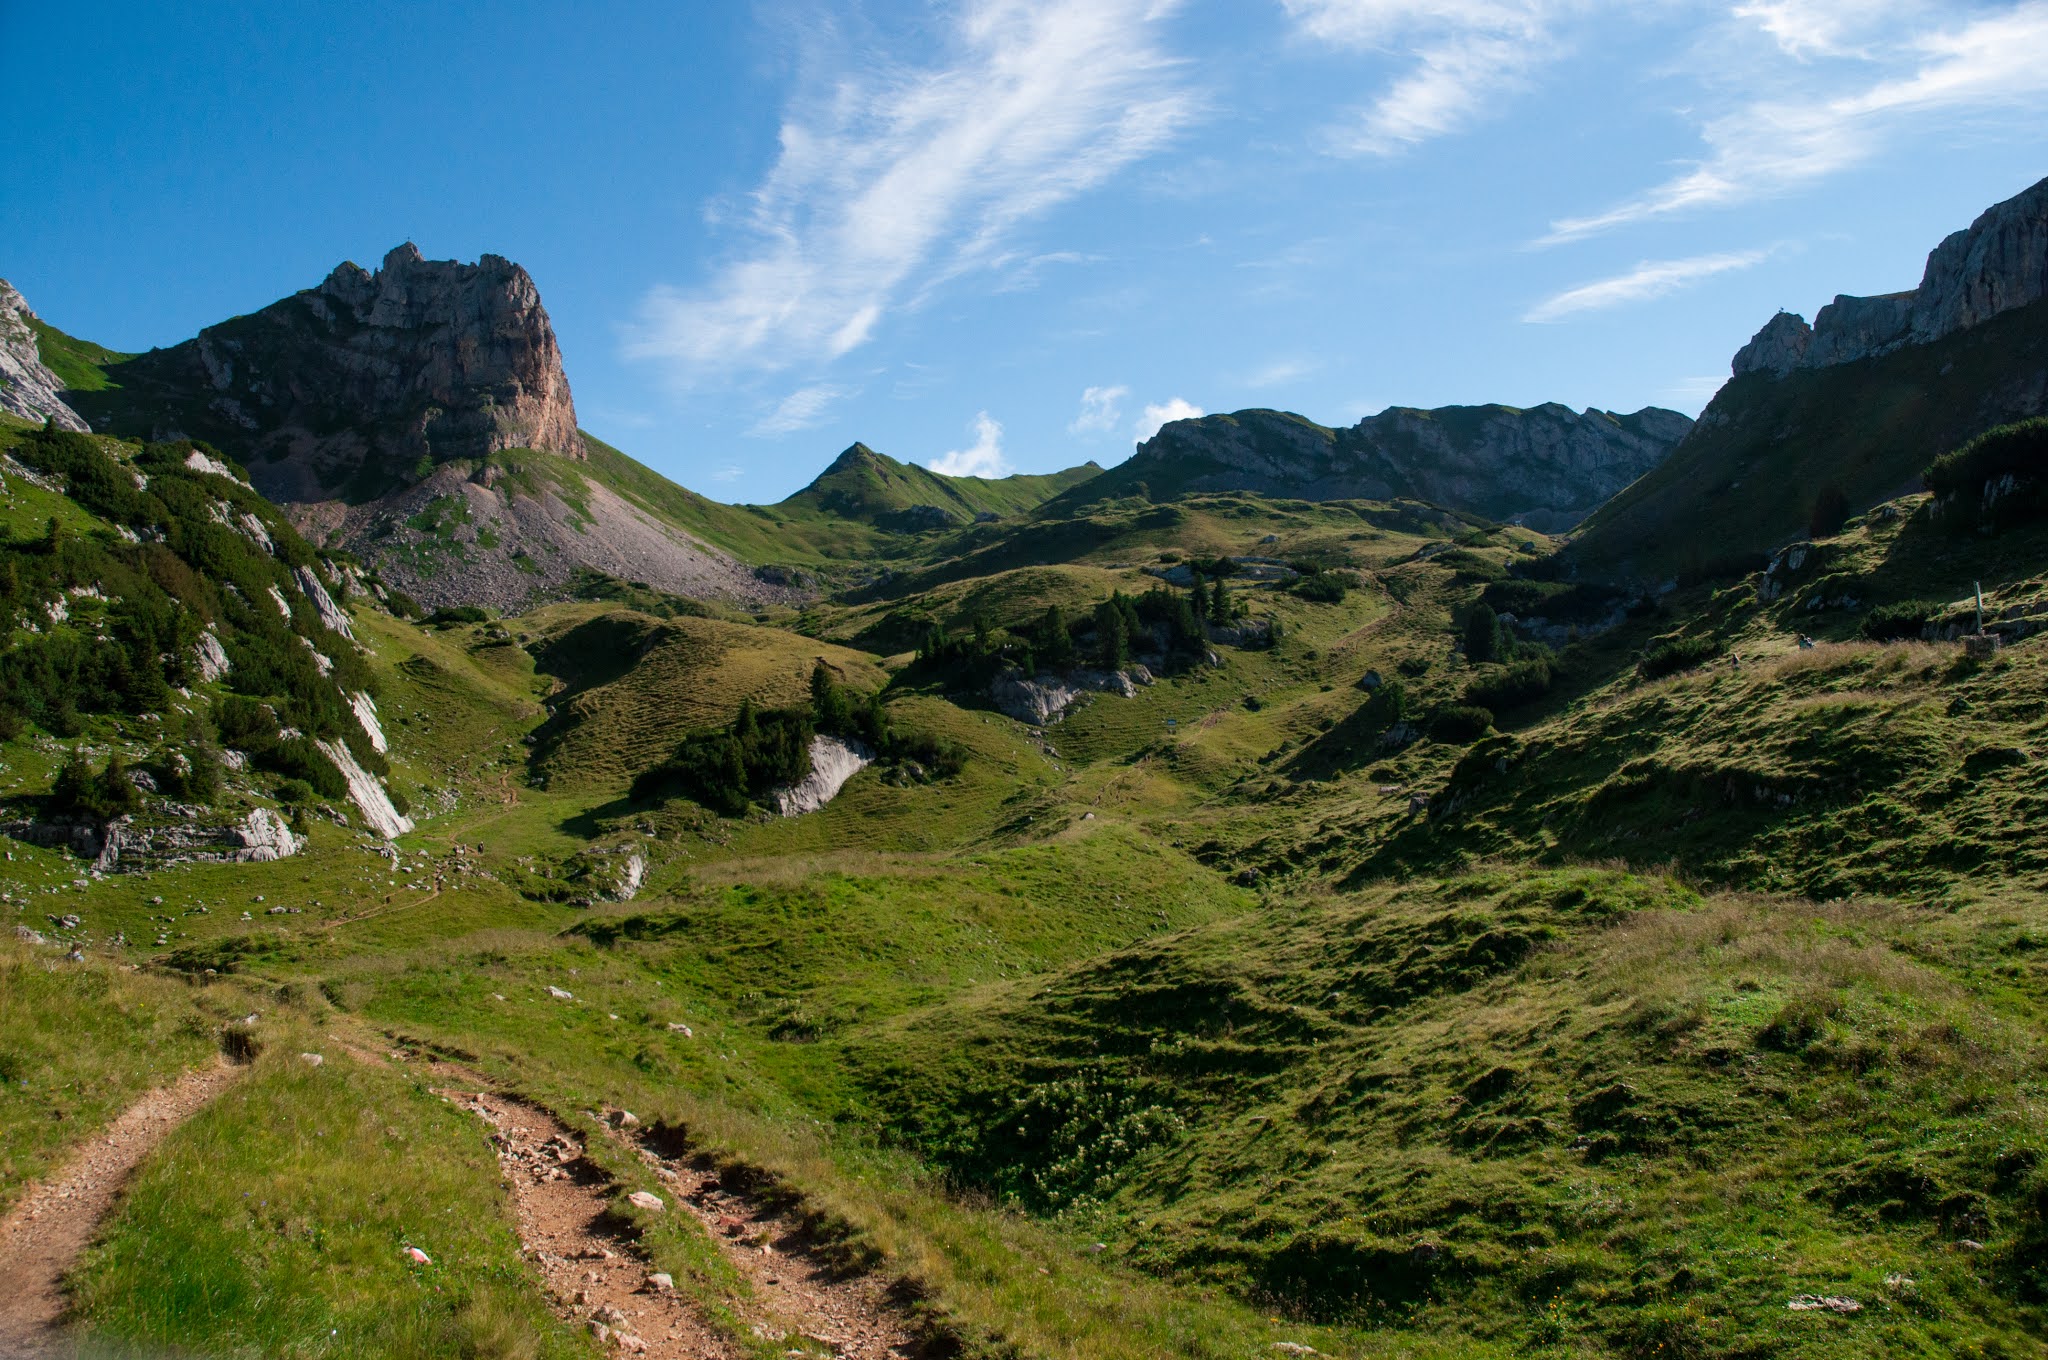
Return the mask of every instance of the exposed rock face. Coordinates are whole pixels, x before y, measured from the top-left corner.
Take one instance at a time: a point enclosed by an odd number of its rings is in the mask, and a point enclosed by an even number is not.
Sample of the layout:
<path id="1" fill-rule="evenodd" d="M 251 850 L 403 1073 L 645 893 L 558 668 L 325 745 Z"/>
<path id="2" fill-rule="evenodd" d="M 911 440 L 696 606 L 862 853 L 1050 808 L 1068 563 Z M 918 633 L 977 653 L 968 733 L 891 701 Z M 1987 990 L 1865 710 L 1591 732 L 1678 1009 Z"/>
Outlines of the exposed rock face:
<path id="1" fill-rule="evenodd" d="M 345 262 L 316 287 L 204 330 L 191 341 L 119 363 L 114 388 L 72 396 L 101 429 L 129 436 L 206 439 L 246 466 L 256 489 L 286 507 L 300 531 L 323 546 L 344 547 L 376 565 L 385 582 L 427 606 L 486 604 L 510 610 L 559 593 L 580 568 L 591 568 L 676 593 L 755 606 L 798 598 L 608 484 L 578 428 L 559 346 L 533 280 L 522 267 L 490 254 L 473 264 L 427 260 L 409 243 L 391 251 L 375 274 Z"/>
<path id="2" fill-rule="evenodd" d="M 339 769 L 346 782 L 350 799 L 354 802 L 370 829 L 388 840 L 410 832 L 415 824 L 396 810 L 382 784 L 359 764 L 343 742 L 336 740 L 321 740 L 315 744 Z"/>
<path id="3" fill-rule="evenodd" d="M 1089 692 L 1111 693 L 1126 698 L 1135 697 L 1137 685 L 1152 683 L 1152 675 L 1147 667 L 1139 666 L 1114 672 L 1080 669 L 1060 675 L 1027 676 L 1017 670 L 998 675 L 990 684 L 990 695 L 1000 711 L 1020 721 L 1042 726 L 1058 721 L 1065 711 Z"/>
<path id="4" fill-rule="evenodd" d="M 509 448 L 532 448 L 577 458 L 583 450 L 558 345 L 534 283 L 523 267 L 489 254 L 474 264 L 425 260 L 410 242 L 391 251 L 376 274 L 344 262 L 319 286 L 205 330 L 192 340 L 121 365 L 125 432 L 204 437 L 242 457 L 259 489 L 274 500 L 300 502 L 377 492 L 417 478 L 417 469 L 455 459 L 479 459 Z"/>
<path id="5" fill-rule="evenodd" d="M 86 421 L 62 399 L 63 382 L 42 362 L 37 335 L 29 323 L 38 319 L 17 290 L 4 280 L 0 280 L 0 411 L 36 422 L 50 420 L 63 429 L 84 433 L 90 429 Z"/>
<path id="6" fill-rule="evenodd" d="M 0 833 L 29 843 L 64 848 L 93 861 L 98 872 L 138 872 L 186 862 L 246 863 L 275 861 L 296 854 L 303 845 L 274 810 L 258 807 L 237 822 L 209 823 L 197 820 L 139 824 L 126 816 L 104 825 L 93 822 L 16 823 L 0 824 Z M 203 809 L 186 809 L 197 815 Z"/>
<path id="7" fill-rule="evenodd" d="M 1813 342 L 1813 330 L 1800 315 L 1780 311 L 1733 357 L 1732 370 L 1736 376 L 1759 371 L 1782 375 L 1800 366 Z"/>
<path id="8" fill-rule="evenodd" d="M 1310 500 L 1411 498 L 1550 530 L 1568 528 L 1621 488 L 1658 464 L 1693 423 L 1681 413 L 1651 407 L 1628 416 L 1594 410 L 1576 412 L 1554 403 L 1526 410 L 1501 406 L 1391 409 L 1337 431 L 1287 413 L 1257 410 L 1171 422 L 1112 475 L 1121 483 L 1189 491 L 1241 490 Z"/>
<path id="9" fill-rule="evenodd" d="M 787 789 L 776 790 L 771 796 L 779 815 L 789 817 L 816 810 L 828 804 L 851 778 L 874 760 L 874 752 L 862 743 L 821 735 L 814 736 L 810 747 L 811 771 L 803 780 Z"/>
<path id="10" fill-rule="evenodd" d="M 1906 346 L 1931 343 L 2048 296 L 2048 178 L 1984 212 L 1966 229 L 1952 234 L 1929 254 L 1920 286 L 1916 290 L 1872 297 L 1841 295 L 1819 312 L 1809 332 L 1799 317 L 1780 312 L 1733 360 L 1736 375 L 1764 370 L 1781 376 L 1797 368 L 1823 368 L 1881 355 Z"/>
<path id="11" fill-rule="evenodd" d="M 322 626 L 351 641 L 355 641 L 351 623 L 345 613 L 338 607 L 313 569 L 307 565 L 294 568 L 294 577 L 303 592 L 314 605 Z"/>

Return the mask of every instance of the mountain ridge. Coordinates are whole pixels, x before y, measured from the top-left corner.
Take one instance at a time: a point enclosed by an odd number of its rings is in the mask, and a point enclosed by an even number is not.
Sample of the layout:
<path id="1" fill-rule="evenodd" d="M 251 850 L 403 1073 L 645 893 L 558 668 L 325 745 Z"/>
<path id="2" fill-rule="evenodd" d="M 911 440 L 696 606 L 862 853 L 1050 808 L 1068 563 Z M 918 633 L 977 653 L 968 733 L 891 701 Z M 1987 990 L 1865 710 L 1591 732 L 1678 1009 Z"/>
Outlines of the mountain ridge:
<path id="1" fill-rule="evenodd" d="M 1692 426 L 1688 417 L 1652 406 L 1627 415 L 1548 403 L 1527 409 L 1496 404 L 1435 408 L 1392 407 L 1345 429 L 1329 428 L 1297 414 L 1261 408 L 1168 422 L 1127 461 L 1060 498 L 1067 504 L 1125 494 L 1158 500 L 1192 492 L 1241 491 L 1309 500 L 1413 499 L 1549 531 L 1573 526 L 1609 496 L 1656 465 Z"/>

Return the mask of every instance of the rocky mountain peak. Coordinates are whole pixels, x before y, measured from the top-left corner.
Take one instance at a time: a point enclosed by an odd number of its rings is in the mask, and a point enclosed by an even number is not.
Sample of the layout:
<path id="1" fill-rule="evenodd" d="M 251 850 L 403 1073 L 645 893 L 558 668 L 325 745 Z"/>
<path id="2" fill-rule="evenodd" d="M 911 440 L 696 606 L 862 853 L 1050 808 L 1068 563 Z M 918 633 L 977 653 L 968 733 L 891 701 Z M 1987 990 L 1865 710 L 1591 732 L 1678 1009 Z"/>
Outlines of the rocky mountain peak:
<path id="1" fill-rule="evenodd" d="M 89 430 L 87 422 L 60 397 L 65 384 L 43 363 L 34 322 L 40 321 L 19 292 L 5 280 L 0 280 L 0 411 L 31 421 L 51 420 L 60 428 L 80 432 Z"/>
<path id="2" fill-rule="evenodd" d="M 391 250 L 374 272 L 344 261 L 319 284 L 253 313 L 207 328 L 192 340 L 123 365 L 120 408 L 109 412 L 128 433 L 203 437 L 235 453 L 250 469 L 259 490 L 280 501 L 301 503 L 372 496 L 419 481 L 436 467 L 458 460 L 480 460 L 509 449 L 530 449 L 581 459 L 585 453 L 560 350 L 537 286 L 524 268 L 500 256 L 485 254 L 474 263 L 428 259 L 409 241 Z"/>
<path id="3" fill-rule="evenodd" d="M 1819 311 L 1810 329 L 1799 315 L 1780 312 L 1733 358 L 1733 373 L 1767 372 L 1780 376 L 1797 369 L 1825 368 L 1883 354 L 1911 345 L 1926 345 L 2048 296 L 2048 178 L 1985 211 L 1968 228 L 1951 234 L 1929 254 L 1918 289 L 1869 297 L 1840 295 Z"/>

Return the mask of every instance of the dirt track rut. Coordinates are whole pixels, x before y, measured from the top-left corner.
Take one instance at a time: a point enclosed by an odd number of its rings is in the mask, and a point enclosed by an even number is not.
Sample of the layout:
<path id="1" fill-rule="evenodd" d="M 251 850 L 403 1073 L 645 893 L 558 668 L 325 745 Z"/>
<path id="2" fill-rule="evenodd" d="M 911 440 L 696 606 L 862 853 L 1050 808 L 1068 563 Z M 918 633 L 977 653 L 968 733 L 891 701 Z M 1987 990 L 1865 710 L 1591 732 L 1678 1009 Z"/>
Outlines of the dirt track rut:
<path id="1" fill-rule="evenodd" d="M 145 1154 L 234 1080 L 236 1070 L 224 1064 L 191 1072 L 177 1082 L 144 1095 L 77 1151 L 59 1174 L 33 1187 L 0 1226 L 0 1357 L 56 1356 L 67 1353 L 67 1341 L 58 1326 L 67 1305 L 61 1283 Z"/>

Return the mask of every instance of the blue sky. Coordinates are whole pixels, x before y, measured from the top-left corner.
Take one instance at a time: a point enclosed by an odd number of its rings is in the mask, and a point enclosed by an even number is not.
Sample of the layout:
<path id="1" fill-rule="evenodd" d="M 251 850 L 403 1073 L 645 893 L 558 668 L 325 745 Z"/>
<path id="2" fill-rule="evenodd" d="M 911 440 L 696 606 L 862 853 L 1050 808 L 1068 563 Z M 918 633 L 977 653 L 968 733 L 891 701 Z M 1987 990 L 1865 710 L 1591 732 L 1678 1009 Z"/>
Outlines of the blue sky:
<path id="1" fill-rule="evenodd" d="M 1503 403 L 1699 410 L 1739 346 L 1780 306 L 1810 315 L 1833 295 L 1913 287 L 1928 249 L 1988 205 L 2048 175 L 2048 0 L 1722 0 L 965 0 L 961 3 L 333 5 L 0 5 L 0 49 L 11 53 L 9 169 L 0 192 L 0 269 L 54 325 L 122 349 L 172 343 L 411 239 L 434 259 L 503 253 L 531 269 L 558 329 L 583 425 L 679 481 L 724 500 L 777 500 L 853 440 L 942 469 L 989 474 L 1115 461 L 1168 415 L 1274 405 L 1338 425 L 1392 404 Z"/>

